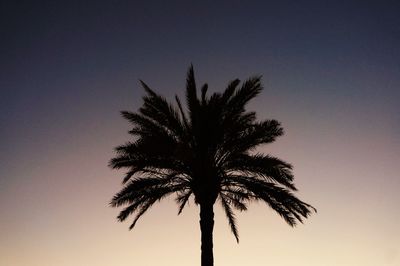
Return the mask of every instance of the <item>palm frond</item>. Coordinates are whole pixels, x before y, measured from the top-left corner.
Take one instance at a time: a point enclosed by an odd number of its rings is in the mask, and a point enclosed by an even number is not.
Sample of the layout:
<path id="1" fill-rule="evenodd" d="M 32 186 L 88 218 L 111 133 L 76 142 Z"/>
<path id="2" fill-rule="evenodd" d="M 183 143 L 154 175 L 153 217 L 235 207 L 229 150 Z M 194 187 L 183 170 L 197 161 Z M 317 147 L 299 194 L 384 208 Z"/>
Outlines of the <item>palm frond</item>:
<path id="1" fill-rule="evenodd" d="M 246 154 L 242 154 L 237 156 L 229 162 L 226 166 L 226 171 L 230 172 L 239 172 L 243 174 L 247 174 L 253 176 L 257 176 L 268 181 L 283 185 L 288 188 L 295 191 L 297 190 L 293 182 L 292 166 L 288 163 L 283 161 L 278 158 L 267 155 L 261 154 L 250 155 Z"/>
<path id="2" fill-rule="evenodd" d="M 142 82 L 142 84 L 147 92 L 149 92 L 147 96 L 143 97 L 144 102 L 142 107 L 139 110 L 140 114 L 156 122 L 160 125 L 164 127 L 169 133 L 173 133 L 177 138 L 182 137 L 183 132 L 184 134 L 183 124 L 181 120 L 175 107 L 168 102 L 165 98 L 159 95 L 150 89 L 146 84 Z"/>
<path id="3" fill-rule="evenodd" d="M 245 106 L 249 101 L 255 97 L 262 91 L 261 80 L 261 76 L 255 76 L 246 80 L 239 89 L 235 90 L 235 93 L 231 96 L 226 104 L 225 109 L 226 110 L 225 115 L 232 117 L 236 117 L 245 111 Z"/>
<path id="4" fill-rule="evenodd" d="M 206 103 L 206 95 L 208 88 L 208 84 L 204 84 L 201 89 L 201 99 L 202 105 L 205 105 Z"/>
<path id="5" fill-rule="evenodd" d="M 310 205 L 303 202 L 296 197 L 287 189 L 280 187 L 273 183 L 258 179 L 253 177 L 236 175 L 230 175 L 229 180 L 225 180 L 225 186 L 238 187 L 246 190 L 251 193 L 251 198 L 255 200 L 261 200 L 265 202 L 283 218 L 291 226 L 295 226 L 297 222 L 302 222 L 302 217 L 307 218 L 315 208 Z"/>
<path id="6" fill-rule="evenodd" d="M 235 188 L 231 189 L 232 188 L 223 188 L 220 193 L 229 201 L 232 206 L 236 209 L 240 211 L 246 211 L 247 209 L 246 202 L 250 200 L 250 198 L 249 194 L 244 191 L 245 190 Z"/>
<path id="7" fill-rule="evenodd" d="M 150 119 L 140 114 L 127 111 L 121 111 L 121 115 L 126 119 L 131 122 L 134 126 L 134 128 L 130 133 L 135 135 L 144 136 L 147 134 L 151 134 L 151 133 L 155 132 L 167 134 L 167 131 L 161 125 Z"/>
<path id="8" fill-rule="evenodd" d="M 262 122 L 249 125 L 242 131 L 237 135 L 230 136 L 232 137 L 226 140 L 227 144 L 232 147 L 232 153 L 234 157 L 238 154 L 248 152 L 254 149 L 263 144 L 271 143 L 279 136 L 283 135 L 283 130 L 278 121 L 274 120 L 267 120 Z"/>
<path id="9" fill-rule="evenodd" d="M 190 128 L 188 120 L 182 106 L 180 99 L 177 95 L 175 95 L 175 99 L 180 113 L 181 115 L 182 120 L 184 124 L 186 131 L 190 131 Z"/>
<path id="10" fill-rule="evenodd" d="M 194 73 L 193 66 L 192 64 L 189 68 L 187 75 L 186 84 L 186 100 L 190 117 L 192 124 L 195 120 L 195 116 L 197 113 L 198 108 L 200 104 L 197 95 L 197 91 L 195 78 Z"/>
<path id="11" fill-rule="evenodd" d="M 261 76 L 255 76 L 246 80 L 242 85 L 240 89 L 236 91 L 236 92 L 232 97 L 230 101 L 230 105 L 231 104 L 238 107 L 244 107 L 245 104 L 252 99 L 258 95 L 262 90 L 263 89 L 261 83 Z"/>
<path id="12" fill-rule="evenodd" d="M 181 214 L 185 206 L 189 200 L 190 196 L 192 195 L 192 191 L 189 189 L 187 190 L 181 194 L 176 198 L 176 201 L 179 205 L 178 215 Z"/>
<path id="13" fill-rule="evenodd" d="M 221 195 L 220 193 L 220 199 L 224 210 L 228 220 L 231 230 L 237 241 L 239 244 L 239 240 L 238 229 L 237 231 L 235 216 L 230 206 L 229 207 L 229 202 L 222 193 Z"/>
<path id="14" fill-rule="evenodd" d="M 123 221 L 130 215 L 136 212 L 136 216 L 130 228 L 131 229 L 134 227 L 138 219 L 157 201 L 171 194 L 187 189 L 188 186 L 184 179 L 178 178 L 172 175 L 168 178 L 151 177 L 135 179 L 131 181 L 119 192 L 115 195 L 110 203 L 111 206 L 116 207 L 128 204 L 128 206 L 121 211 L 118 217 L 118 221 Z"/>
<path id="15" fill-rule="evenodd" d="M 222 104 L 226 104 L 227 102 L 234 94 L 238 85 L 239 85 L 240 81 L 239 79 L 235 79 L 235 80 L 229 82 L 228 86 L 227 87 L 223 93 L 222 96 Z"/>
<path id="16" fill-rule="evenodd" d="M 129 230 L 132 230 L 141 216 L 157 201 L 157 198 L 152 198 L 154 199 L 149 200 L 143 205 L 141 206 L 139 211 L 136 215 L 136 216 L 133 221 L 131 225 L 129 226 Z"/>
<path id="17" fill-rule="evenodd" d="M 141 199 L 143 197 L 157 195 L 163 192 L 177 192 L 185 188 L 189 185 L 186 180 L 180 178 L 173 174 L 166 174 L 159 177 L 143 177 L 134 179 L 128 182 L 119 192 L 115 194 L 110 203 L 111 207 L 117 207 L 126 204 L 130 204 Z"/>

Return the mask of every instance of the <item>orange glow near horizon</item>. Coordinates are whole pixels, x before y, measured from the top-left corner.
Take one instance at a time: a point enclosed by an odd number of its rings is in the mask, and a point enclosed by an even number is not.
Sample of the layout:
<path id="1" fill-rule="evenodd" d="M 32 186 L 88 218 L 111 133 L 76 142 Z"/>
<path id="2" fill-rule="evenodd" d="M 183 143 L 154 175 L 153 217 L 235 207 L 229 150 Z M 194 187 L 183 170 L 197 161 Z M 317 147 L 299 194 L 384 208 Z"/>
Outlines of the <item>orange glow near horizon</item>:
<path id="1" fill-rule="evenodd" d="M 315 136 L 302 136 L 307 129 L 296 128 L 287 123 L 286 130 L 287 134 L 273 144 L 260 149 L 264 152 L 269 152 L 294 164 L 296 183 L 299 189 L 300 198 L 316 206 L 319 212 L 295 228 L 290 228 L 283 220 L 261 203 L 253 203 L 247 212 L 237 213 L 240 241 L 237 245 L 220 206 L 216 206 L 216 224 L 214 234 L 215 265 L 264 265 L 269 264 L 277 266 L 302 265 L 315 266 L 323 265 L 374 266 L 384 262 L 388 265 L 395 265 L 399 262 L 398 221 L 400 216 L 396 209 L 398 180 L 384 179 L 395 175 L 395 156 L 390 156 L 390 139 L 377 137 L 373 134 L 359 138 L 348 133 L 349 140 L 334 142 L 329 140 L 336 132 L 323 136 L 314 145 Z M 22 177 L 2 193 L 2 207 L 12 206 L 2 218 L 0 255 L 2 264 L 18 266 L 117 265 L 198 265 L 200 260 L 200 235 L 198 221 L 198 208 L 193 202 L 177 217 L 177 207 L 172 197 L 152 207 L 141 219 L 132 231 L 128 230 L 129 222 L 119 224 L 115 218 L 119 210 L 106 206 L 112 195 L 119 189 L 122 172 L 108 170 L 106 163 L 112 155 L 112 147 L 124 138 L 122 132 L 120 136 L 108 136 L 109 143 L 92 141 L 84 143 L 57 157 L 51 155 L 32 159 L 12 174 Z M 365 144 L 374 138 L 374 153 L 369 154 L 370 147 Z M 37 181 L 26 186 L 23 180 L 28 176 Z M 375 157 L 380 157 L 382 164 L 374 164 Z"/>

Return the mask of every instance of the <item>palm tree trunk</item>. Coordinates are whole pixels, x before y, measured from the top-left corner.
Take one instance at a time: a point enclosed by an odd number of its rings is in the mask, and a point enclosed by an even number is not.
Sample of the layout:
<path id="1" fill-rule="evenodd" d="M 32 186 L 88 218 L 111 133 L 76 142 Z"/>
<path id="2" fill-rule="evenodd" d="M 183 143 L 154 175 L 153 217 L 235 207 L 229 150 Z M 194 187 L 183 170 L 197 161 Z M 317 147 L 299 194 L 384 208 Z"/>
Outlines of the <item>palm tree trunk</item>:
<path id="1" fill-rule="evenodd" d="M 213 234 L 214 220 L 213 203 L 204 203 L 200 205 L 200 217 L 201 239 L 201 266 L 213 266 Z"/>

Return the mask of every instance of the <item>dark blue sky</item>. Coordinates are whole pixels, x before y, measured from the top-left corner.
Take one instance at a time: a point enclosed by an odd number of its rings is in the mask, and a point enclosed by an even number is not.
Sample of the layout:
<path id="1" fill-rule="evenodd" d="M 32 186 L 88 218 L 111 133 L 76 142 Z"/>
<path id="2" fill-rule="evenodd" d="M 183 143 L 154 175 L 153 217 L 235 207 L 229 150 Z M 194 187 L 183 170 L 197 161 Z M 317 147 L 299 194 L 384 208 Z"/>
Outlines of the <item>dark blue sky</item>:
<path id="1" fill-rule="evenodd" d="M 136 80 L 141 78 L 168 94 L 176 93 L 183 86 L 184 74 L 188 65 L 193 62 L 202 79 L 217 89 L 225 84 L 227 80 L 237 77 L 244 78 L 253 74 L 263 74 L 267 86 L 271 85 L 271 93 L 284 96 L 289 95 L 297 97 L 299 104 L 310 101 L 314 104 L 321 102 L 322 108 L 349 105 L 361 108 L 387 109 L 385 114 L 390 113 L 398 118 L 397 102 L 399 98 L 400 48 L 400 4 L 396 1 L 275 1 L 214 1 L 195 3 L 184 1 L 98 1 L 90 3 L 85 1 L 49 1 L 45 2 L 21 1 L 2 1 L 0 18 L 2 35 L 0 68 L 1 92 L 1 138 L 8 145 L 28 127 L 37 127 L 32 134 L 47 134 L 49 124 L 57 124 L 61 128 L 73 128 L 78 116 L 85 120 L 113 117 L 116 109 L 124 100 L 126 109 L 141 93 Z M 329 102 L 321 100 L 331 98 Z"/>
<path id="2" fill-rule="evenodd" d="M 399 199 L 398 163 L 400 159 L 400 42 L 400 1 L 196 1 L 109 1 L 0 1 L 0 212 L 9 214 L 0 227 L 0 234 L 6 232 L 12 240 L 0 258 L 23 251 L 20 263 L 0 260 L 6 265 L 47 265 L 30 254 L 37 243 L 27 241 L 38 236 L 49 237 L 39 242 L 45 248 L 54 247 L 63 254 L 52 238 L 57 233 L 56 226 L 44 226 L 49 220 L 84 235 L 84 222 L 76 224 L 55 210 L 63 209 L 73 217 L 84 217 L 86 221 L 107 221 L 94 227 L 113 236 L 116 225 L 113 213 L 106 213 L 106 203 L 119 186 L 119 174 L 106 168 L 114 147 L 127 139 L 128 124 L 120 118 L 119 111 L 123 109 L 137 110 L 143 93 L 137 81 L 141 78 L 157 91 L 169 97 L 183 92 L 187 67 L 193 62 L 199 83 L 208 82 L 212 90 L 222 90 L 229 80 L 236 78 L 244 79 L 254 74 L 262 74 L 266 90 L 251 105 L 262 118 L 276 118 L 282 122 L 287 134 L 270 149 L 294 164 L 295 174 L 306 201 L 316 205 L 321 212 L 301 242 L 305 249 L 315 250 L 334 265 L 381 265 L 386 253 L 394 266 L 400 259 L 397 241 L 399 213 L 393 212 Z M 345 239 L 346 229 L 353 237 L 351 256 L 343 250 L 336 250 L 334 245 Z M 64 231 L 60 239 L 86 245 L 93 236 L 84 239 Z M 254 254 L 242 244 L 244 253 L 229 265 L 244 265 L 243 259 Z M 323 260 L 310 261 L 307 255 L 295 265 L 329 265 Z M 74 254 L 65 260 L 66 265 L 78 265 L 71 259 L 78 255 L 84 261 L 92 261 L 90 254 Z M 132 254 L 146 259 L 146 246 L 135 246 L 137 242 L 129 244 L 145 252 Z M 366 245 L 365 234 L 379 244 Z M 260 227 L 244 222 L 243 230 Z M 25 236 L 15 238 L 21 228 L 26 228 Z M 271 265 L 287 265 L 276 257 Z M 326 232 L 325 243 L 318 243 L 318 237 Z M 111 265 L 105 260 L 98 260 L 96 266 Z M 83 208 L 95 209 L 90 218 Z M 50 266 L 61 264 L 46 257 Z M 336 221 L 350 219 L 346 227 Z M 191 265 L 189 258 L 181 261 L 182 265 Z M 248 238 L 268 235 L 263 231 Z M 118 234 L 111 241 L 121 241 Z M 12 200 L 14 195 L 19 195 L 19 201 Z M 157 261 L 147 262 L 151 265 L 159 265 Z M 263 260 L 253 265 L 266 265 Z M 264 243 L 261 239 L 248 243 Z M 156 219 L 169 217 L 164 213 Z M 223 245 L 228 252 L 235 252 Z M 379 254 L 371 258 L 367 254 Z"/>

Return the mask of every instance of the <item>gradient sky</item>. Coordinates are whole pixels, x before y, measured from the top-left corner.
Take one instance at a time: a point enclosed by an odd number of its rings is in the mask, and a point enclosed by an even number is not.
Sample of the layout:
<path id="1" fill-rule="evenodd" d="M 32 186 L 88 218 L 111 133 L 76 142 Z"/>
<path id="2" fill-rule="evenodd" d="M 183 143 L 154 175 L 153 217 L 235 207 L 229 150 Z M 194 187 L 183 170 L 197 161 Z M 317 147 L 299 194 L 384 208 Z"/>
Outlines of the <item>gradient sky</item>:
<path id="1" fill-rule="evenodd" d="M 109 200 L 120 187 L 124 171 L 112 171 L 107 166 L 114 147 L 128 140 L 129 124 L 120 117 L 119 110 L 138 110 L 143 92 L 137 81 L 141 78 L 157 91 L 171 99 L 175 92 L 182 95 L 187 67 L 193 62 L 199 84 L 207 81 L 214 92 L 223 89 L 229 80 L 236 78 L 244 79 L 254 74 L 262 74 L 265 90 L 248 108 L 258 112 L 259 118 L 274 118 L 282 122 L 287 133 L 273 144 L 262 147 L 260 151 L 273 154 L 292 163 L 300 198 L 316 206 L 319 212 L 293 230 L 263 204 L 255 203 L 244 213 L 237 214 L 241 244 L 236 244 L 221 209 L 217 206 L 214 243 L 215 265 L 334 266 L 355 266 L 400 265 L 400 177 L 399 171 L 400 155 L 400 4 L 396 1 L 272 1 L 197 1 L 110 1 L 99 2 L 69 1 L 60 4 L 55 1 L 1 1 L 0 12 L 0 266 L 115 266 L 200 265 L 200 241 L 198 207 L 192 202 L 180 217 L 172 198 L 155 205 L 138 223 L 133 231 L 128 231 L 129 224 L 115 221 L 119 210 L 108 207 Z"/>

